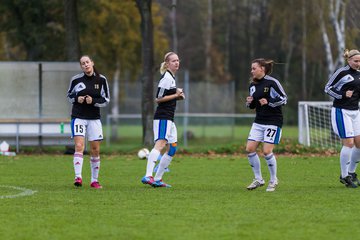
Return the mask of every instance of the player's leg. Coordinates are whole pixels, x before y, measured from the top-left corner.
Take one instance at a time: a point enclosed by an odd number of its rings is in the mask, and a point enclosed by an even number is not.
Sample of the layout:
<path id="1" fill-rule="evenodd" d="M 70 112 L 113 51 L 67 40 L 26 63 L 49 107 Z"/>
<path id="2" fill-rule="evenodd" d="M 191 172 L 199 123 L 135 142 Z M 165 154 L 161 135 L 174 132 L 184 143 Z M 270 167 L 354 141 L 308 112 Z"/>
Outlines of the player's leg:
<path id="1" fill-rule="evenodd" d="M 167 169 L 171 162 L 177 150 L 177 129 L 175 123 L 169 120 L 167 124 L 171 127 L 167 130 L 166 137 L 167 141 L 168 139 L 167 150 L 163 155 L 160 161 L 158 169 L 154 178 L 154 181 L 153 186 L 156 187 L 171 187 L 170 185 L 163 182 L 162 179 L 165 172 L 165 169 Z"/>
<path id="2" fill-rule="evenodd" d="M 74 140 L 75 147 L 75 151 L 73 157 L 73 163 L 75 175 L 74 185 L 78 187 L 82 186 L 82 174 L 83 158 L 83 154 L 85 146 L 85 142 L 86 126 L 87 122 L 83 120 L 79 119 L 75 118 L 77 119 L 72 119 L 71 124 L 72 136 Z"/>
<path id="3" fill-rule="evenodd" d="M 252 183 L 247 187 L 248 190 L 252 190 L 262 186 L 266 183 L 263 179 L 261 171 L 261 165 L 259 157 L 256 151 L 260 143 L 263 139 L 262 129 L 260 125 L 255 123 L 254 123 L 250 131 L 247 142 L 246 149 L 248 160 L 254 174 L 254 178 Z"/>
<path id="4" fill-rule="evenodd" d="M 341 171 L 340 180 L 341 183 L 345 184 L 346 187 L 356 188 L 357 186 L 352 180 L 352 176 L 349 175 L 349 171 L 350 161 L 354 146 L 354 139 L 352 138 L 346 138 L 342 140 L 343 145 L 340 152 L 340 167 Z"/>
<path id="5" fill-rule="evenodd" d="M 357 177 L 356 169 L 358 164 L 360 160 L 360 135 L 354 137 L 354 141 L 355 145 L 352 149 L 350 162 L 348 170 L 348 173 L 351 177 L 353 182 L 359 186 L 360 186 L 360 181 Z"/>
<path id="6" fill-rule="evenodd" d="M 331 118 L 332 126 L 334 133 L 338 135 L 342 141 L 342 148 L 340 152 L 340 171 L 341 169 L 340 182 L 343 183 L 346 187 L 350 187 L 354 188 L 358 186 L 353 183 L 351 177 L 348 172 L 349 172 L 349 168 L 352 151 L 352 149 L 354 146 L 354 134 L 352 121 L 351 116 L 351 111 L 346 110 L 332 107 L 331 112 Z"/>
<path id="7" fill-rule="evenodd" d="M 281 138 L 282 130 L 280 127 L 273 125 L 263 125 L 264 129 L 263 135 L 264 139 L 263 150 L 264 156 L 269 170 L 270 176 L 270 178 L 268 186 L 266 190 L 267 191 L 274 191 L 277 185 L 278 185 L 277 170 L 277 161 L 275 156 L 273 152 L 275 145 L 279 143 Z"/>
<path id="8" fill-rule="evenodd" d="M 357 112 L 354 116 L 353 120 L 354 138 L 354 146 L 352 149 L 350 164 L 348 170 L 348 172 L 351 177 L 353 182 L 359 186 L 360 186 L 360 181 L 357 177 L 356 170 L 358 164 L 360 160 L 360 113 L 358 110 Z"/>
<path id="9" fill-rule="evenodd" d="M 150 152 L 147 159 L 147 163 L 145 176 L 141 179 L 142 184 L 147 184 L 151 185 L 154 181 L 152 174 L 158 157 L 161 153 L 162 149 L 166 146 L 167 142 L 166 135 L 167 129 L 169 128 L 167 120 L 154 120 L 153 123 L 154 143 L 155 142 L 153 149 Z"/>
<path id="10" fill-rule="evenodd" d="M 270 143 L 264 143 L 263 148 L 263 150 L 265 158 L 269 171 L 270 174 L 270 178 L 268 186 L 266 190 L 270 192 L 275 190 L 276 186 L 278 185 L 277 170 L 277 161 L 273 151 L 275 145 Z"/>
<path id="11" fill-rule="evenodd" d="M 90 158 L 91 178 L 91 182 L 90 186 L 97 189 L 102 188 L 98 180 L 99 176 L 100 166 L 100 145 L 103 138 L 102 125 L 100 120 L 89 120 L 88 128 L 87 130 L 88 134 L 88 138 L 90 145 Z"/>
<path id="12" fill-rule="evenodd" d="M 154 182 L 155 181 L 153 184 L 154 187 L 171 187 L 171 185 L 167 184 L 162 181 L 163 176 L 166 170 L 170 164 L 176 152 L 177 148 L 177 144 L 176 142 L 174 143 L 169 143 L 168 146 L 167 152 L 163 154 L 163 155 L 160 161 L 158 169 L 154 178 Z"/>

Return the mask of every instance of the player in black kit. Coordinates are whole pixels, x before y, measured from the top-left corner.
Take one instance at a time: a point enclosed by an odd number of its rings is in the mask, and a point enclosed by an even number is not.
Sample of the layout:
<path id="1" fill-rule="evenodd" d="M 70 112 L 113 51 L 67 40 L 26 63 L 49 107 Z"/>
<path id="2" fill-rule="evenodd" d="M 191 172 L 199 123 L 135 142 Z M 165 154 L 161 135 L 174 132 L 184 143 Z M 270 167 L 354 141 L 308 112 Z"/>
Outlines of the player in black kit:
<path id="1" fill-rule="evenodd" d="M 351 188 L 356 188 L 360 183 L 355 172 L 357 165 L 360 160 L 360 114 L 359 109 L 360 87 L 360 52 L 357 50 L 345 50 L 344 56 L 347 61 L 347 65 L 336 70 L 330 77 L 328 82 L 325 87 L 325 92 L 334 98 L 333 105 L 331 112 L 331 119 L 333 131 L 341 138 L 343 144 L 340 154 L 340 170 L 341 168 L 340 182 Z"/>
<path id="2" fill-rule="evenodd" d="M 172 186 L 162 181 L 162 176 L 172 160 L 177 150 L 177 130 L 174 121 L 174 117 L 177 100 L 181 100 L 186 99 L 182 89 L 176 87 L 175 75 L 179 68 L 179 59 L 177 54 L 173 52 L 168 52 L 164 57 L 164 61 L 161 65 L 160 72 L 162 75 L 159 83 L 155 101 L 156 101 L 158 105 L 154 117 L 153 124 L 153 128 L 155 145 L 149 154 L 147 164 L 145 176 L 141 180 L 142 183 L 150 185 L 154 187 L 170 187 Z M 152 176 L 154 167 L 157 159 L 161 152 L 166 146 L 166 152 L 162 155 L 155 177 Z"/>
<path id="3" fill-rule="evenodd" d="M 282 105 L 286 104 L 287 100 L 287 96 L 278 80 L 268 75 L 272 72 L 273 62 L 274 61 L 261 58 L 252 61 L 251 69 L 252 79 L 249 88 L 249 95 L 246 99 L 246 105 L 251 109 L 256 109 L 256 116 L 248 137 L 246 148 L 248 155 L 248 159 L 254 173 L 255 177 L 252 183 L 247 188 L 249 191 L 265 185 L 265 181 L 262 177 L 260 160 L 256 150 L 260 143 L 263 142 L 263 151 L 268 167 L 270 174 L 270 180 L 266 191 L 273 192 L 278 184 L 277 173 L 277 163 L 273 151 L 274 145 L 279 143 L 281 136 L 281 129 L 283 122 Z"/>
<path id="4" fill-rule="evenodd" d="M 100 119 L 100 107 L 104 107 L 109 103 L 110 99 L 109 89 L 106 77 L 98 73 L 91 58 L 86 55 L 80 58 L 80 65 L 83 72 L 73 77 L 72 77 L 67 94 L 68 99 L 72 104 L 71 123 L 72 137 L 74 138 L 75 146 L 75 151 L 73 159 L 75 178 L 74 185 L 78 187 L 82 187 L 82 177 L 83 155 L 85 144 L 85 135 L 87 138 L 90 143 L 90 150 L 91 182 L 90 186 L 97 189 L 102 187 L 98 181 L 98 178 L 100 166 L 100 143 L 103 137 L 102 125 Z"/>

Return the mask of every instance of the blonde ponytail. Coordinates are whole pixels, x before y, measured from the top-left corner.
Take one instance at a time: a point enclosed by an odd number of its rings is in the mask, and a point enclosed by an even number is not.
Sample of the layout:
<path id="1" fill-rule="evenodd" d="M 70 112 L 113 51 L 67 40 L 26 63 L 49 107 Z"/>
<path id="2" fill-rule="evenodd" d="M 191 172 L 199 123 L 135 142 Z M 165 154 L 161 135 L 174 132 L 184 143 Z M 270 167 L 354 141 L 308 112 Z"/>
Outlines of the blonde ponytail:
<path id="1" fill-rule="evenodd" d="M 162 62 L 160 66 L 160 73 L 163 74 L 165 73 L 167 69 L 166 62 Z"/>

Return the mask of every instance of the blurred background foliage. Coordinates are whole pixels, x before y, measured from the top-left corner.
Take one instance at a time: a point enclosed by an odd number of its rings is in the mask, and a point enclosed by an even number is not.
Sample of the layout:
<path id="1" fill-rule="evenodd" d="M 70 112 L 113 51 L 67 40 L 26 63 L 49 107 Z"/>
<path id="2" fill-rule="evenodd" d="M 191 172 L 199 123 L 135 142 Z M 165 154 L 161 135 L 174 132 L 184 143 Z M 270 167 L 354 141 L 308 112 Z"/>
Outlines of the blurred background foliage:
<path id="1" fill-rule="evenodd" d="M 250 63 L 252 59 L 261 57 L 273 59 L 278 63 L 274 67 L 273 76 L 281 81 L 289 97 L 289 103 L 285 110 L 287 124 L 297 124 L 297 102 L 304 100 L 328 100 L 323 91 L 329 72 L 340 65 L 335 60 L 338 56 L 337 49 L 339 45 L 338 33 L 342 36 L 345 43 L 345 48 L 357 48 L 359 44 L 359 24 L 360 1 L 354 0 L 226 0 L 152 0 L 152 10 L 154 31 L 154 52 L 155 72 L 165 52 L 172 50 L 177 51 L 181 59 L 182 68 L 190 71 L 191 81 L 205 81 L 219 84 L 235 81 L 237 107 L 234 112 L 247 112 L 243 105 L 243 100 L 247 95 L 247 89 L 249 81 Z M 134 0 L 38 0 L 34 1 L 22 0 L 1 0 L 0 9 L 0 61 L 69 61 L 75 58 L 68 55 L 69 44 L 65 41 L 71 33 L 80 37 L 75 56 L 86 54 L 92 56 L 99 70 L 107 75 L 110 82 L 117 70 L 130 73 L 127 77 L 134 81 L 138 80 L 141 70 L 141 54 L 142 38 L 140 29 L 141 19 Z M 330 53 L 336 63 L 329 70 L 328 53 L 324 39 L 324 32 L 329 39 Z M 76 19 L 70 21 L 70 27 L 66 23 L 69 9 L 64 6 L 76 2 L 69 10 L 75 12 Z M 335 22 L 344 27 L 344 31 L 334 28 Z M 344 14 L 339 13 L 339 8 Z"/>

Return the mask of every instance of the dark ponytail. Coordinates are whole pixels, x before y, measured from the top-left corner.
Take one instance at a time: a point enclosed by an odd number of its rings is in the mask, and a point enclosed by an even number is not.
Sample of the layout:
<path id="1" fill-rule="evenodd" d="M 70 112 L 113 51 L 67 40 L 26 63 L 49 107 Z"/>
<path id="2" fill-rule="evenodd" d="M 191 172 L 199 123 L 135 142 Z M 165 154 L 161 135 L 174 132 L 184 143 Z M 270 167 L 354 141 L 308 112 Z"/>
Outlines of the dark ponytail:
<path id="1" fill-rule="evenodd" d="M 271 74 L 273 69 L 274 61 L 270 59 L 258 58 L 259 59 L 255 59 L 251 62 L 254 63 L 258 63 L 260 66 L 265 68 L 265 73 L 266 75 L 270 75 Z"/>

